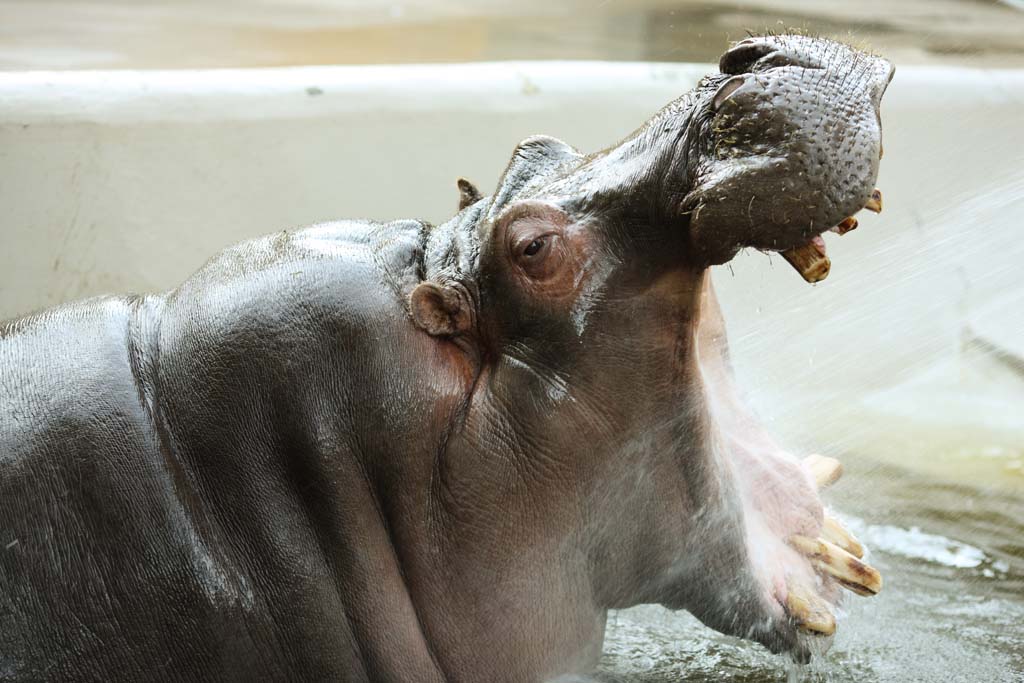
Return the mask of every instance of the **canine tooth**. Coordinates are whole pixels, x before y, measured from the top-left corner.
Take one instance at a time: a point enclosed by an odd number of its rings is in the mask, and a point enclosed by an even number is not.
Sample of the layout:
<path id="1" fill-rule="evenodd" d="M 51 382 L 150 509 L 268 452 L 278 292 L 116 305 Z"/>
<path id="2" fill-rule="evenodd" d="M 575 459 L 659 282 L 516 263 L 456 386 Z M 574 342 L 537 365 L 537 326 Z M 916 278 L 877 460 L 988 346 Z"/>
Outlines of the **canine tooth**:
<path id="1" fill-rule="evenodd" d="M 816 484 L 819 489 L 824 488 L 836 482 L 843 475 L 843 469 L 841 463 L 836 459 L 816 454 L 813 454 L 806 457 L 803 461 L 804 465 L 810 469 Z"/>
<path id="2" fill-rule="evenodd" d="M 858 221 L 852 216 L 846 218 L 834 227 L 831 231 L 841 235 L 842 235 L 855 229 L 858 227 Z"/>
<path id="3" fill-rule="evenodd" d="M 864 549 L 861 543 L 846 529 L 834 518 L 826 514 L 824 517 L 821 533 L 823 539 L 832 543 L 859 559 L 863 557 L 864 553 Z"/>
<path id="4" fill-rule="evenodd" d="M 796 535 L 789 538 L 791 546 L 810 558 L 816 569 L 833 577 L 844 587 L 862 596 L 871 596 L 876 594 L 882 589 L 882 579 L 877 570 L 865 564 L 849 553 L 835 545 L 821 539 L 812 539 L 802 536 Z"/>
<path id="5" fill-rule="evenodd" d="M 814 591 L 801 584 L 787 582 L 787 591 L 786 610 L 799 629 L 811 635 L 829 636 L 835 633 L 835 618 L 825 601 L 818 596 Z"/>
<path id="6" fill-rule="evenodd" d="M 830 269 L 830 260 L 812 240 L 805 245 L 782 252 L 782 256 L 788 261 L 807 282 L 813 283 L 826 279 Z"/>
<path id="7" fill-rule="evenodd" d="M 880 213 L 882 210 L 882 192 L 876 187 L 872 192 L 870 198 L 864 206 L 864 208 L 876 213 Z"/>

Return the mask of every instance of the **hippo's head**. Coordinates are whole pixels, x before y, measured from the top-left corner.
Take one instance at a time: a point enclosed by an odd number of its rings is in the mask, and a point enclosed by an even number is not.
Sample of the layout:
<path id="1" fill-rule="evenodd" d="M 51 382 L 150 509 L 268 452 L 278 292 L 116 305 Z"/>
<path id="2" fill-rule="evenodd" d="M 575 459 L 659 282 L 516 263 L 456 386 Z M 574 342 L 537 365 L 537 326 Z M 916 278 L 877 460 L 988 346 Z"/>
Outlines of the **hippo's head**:
<path id="1" fill-rule="evenodd" d="M 650 601 L 688 610 L 722 631 L 757 640 L 777 650 L 797 649 L 797 628 L 828 633 L 828 610 L 835 599 L 836 580 L 793 547 L 793 536 L 813 540 L 824 534 L 822 511 L 810 470 L 775 445 L 733 392 L 721 324 L 706 276 L 707 267 L 729 261 L 743 247 L 785 252 L 811 243 L 867 205 L 871 206 L 882 145 L 878 105 L 894 70 L 888 62 L 833 41 L 789 35 L 743 39 L 722 56 L 719 73 L 707 77 L 619 145 L 588 156 L 551 137 L 533 137 L 518 145 L 494 195 L 481 197 L 464 185 L 465 209 L 429 237 L 423 280 L 410 294 L 410 312 L 419 327 L 437 338 L 461 369 L 470 368 L 465 417 L 449 439 L 445 488 L 454 505 L 473 500 L 461 518 L 475 558 L 459 557 L 470 577 L 474 561 L 493 579 L 504 546 L 514 545 L 539 582 L 552 581 L 538 561 L 567 568 L 563 589 L 601 610 Z"/>

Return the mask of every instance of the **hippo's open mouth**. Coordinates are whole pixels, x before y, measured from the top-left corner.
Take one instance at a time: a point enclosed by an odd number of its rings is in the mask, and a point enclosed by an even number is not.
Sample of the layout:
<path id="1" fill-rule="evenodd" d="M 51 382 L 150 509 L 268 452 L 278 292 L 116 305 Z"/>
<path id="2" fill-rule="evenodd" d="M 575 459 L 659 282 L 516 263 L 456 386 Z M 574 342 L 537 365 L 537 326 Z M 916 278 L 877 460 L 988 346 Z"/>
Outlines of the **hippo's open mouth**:
<path id="1" fill-rule="evenodd" d="M 814 283 L 825 279 L 830 272 L 831 262 L 827 254 L 826 244 L 822 235 L 816 235 L 803 245 L 782 251 L 782 255 L 807 282 Z M 838 224 L 826 231 L 835 233 L 841 236 L 857 228 L 858 222 L 854 216 L 849 216 Z M 864 208 L 875 213 L 880 213 L 882 209 L 882 195 L 880 190 L 875 188 Z"/>
<path id="2" fill-rule="evenodd" d="M 882 194 L 876 185 L 882 151 L 880 102 L 895 71 L 890 62 L 840 44 L 797 35 L 752 37 L 735 44 L 720 60 L 720 74 L 707 78 L 705 120 L 698 148 L 700 161 L 683 205 L 693 251 L 712 265 L 725 263 L 744 247 L 779 253 L 811 284 L 827 278 L 831 265 L 826 246 L 827 231 L 842 235 L 858 227 L 856 215 L 864 209 L 877 213 L 882 210 Z M 823 507 L 818 493 L 841 475 L 838 461 L 813 455 L 802 462 L 781 447 L 744 403 L 721 349 L 726 329 L 710 292 L 702 309 L 698 342 L 701 371 L 713 424 L 718 428 L 721 461 L 735 486 L 742 520 L 745 562 L 755 583 L 751 590 L 726 593 L 733 606 L 722 614 L 697 606 L 697 616 L 716 629 L 760 641 L 774 651 L 790 651 L 798 660 L 810 657 L 802 636 L 830 636 L 836 631 L 835 612 L 843 588 L 860 595 L 875 595 L 883 585 L 879 573 L 863 562 L 864 548 Z M 760 613 L 761 620 L 743 617 L 750 612 Z"/>
<path id="3" fill-rule="evenodd" d="M 727 625 L 719 629 L 750 637 L 777 651 L 789 651 L 800 661 L 809 657 L 809 648 L 797 636 L 828 637 L 836 631 L 835 610 L 843 588 L 862 596 L 878 594 L 883 584 L 879 573 L 864 562 L 864 548 L 822 505 L 819 492 L 839 479 L 843 470 L 836 459 L 814 454 L 801 461 L 781 447 L 757 417 L 749 410 L 734 384 L 732 374 L 714 341 L 724 335 L 724 322 L 708 278 L 699 337 L 700 363 L 709 400 L 708 404 L 721 439 L 723 460 L 736 485 L 742 513 L 746 554 L 769 625 L 747 624 L 738 630 Z"/>

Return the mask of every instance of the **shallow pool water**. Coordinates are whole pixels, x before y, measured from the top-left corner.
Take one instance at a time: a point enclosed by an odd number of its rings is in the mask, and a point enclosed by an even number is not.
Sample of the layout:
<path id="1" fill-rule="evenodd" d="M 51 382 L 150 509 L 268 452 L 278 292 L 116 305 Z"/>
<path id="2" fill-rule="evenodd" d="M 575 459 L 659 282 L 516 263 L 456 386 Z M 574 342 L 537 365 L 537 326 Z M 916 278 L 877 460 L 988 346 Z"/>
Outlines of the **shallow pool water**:
<path id="1" fill-rule="evenodd" d="M 712 632 L 686 613 L 674 613 L 655 606 L 642 606 L 613 613 L 609 619 L 600 680 L 640 682 L 695 681 L 728 681 L 745 682 L 788 681 L 997 682 L 1024 681 L 1024 496 L 1012 490 L 991 488 L 927 477 L 901 468 L 849 454 L 842 456 L 848 474 L 824 497 L 869 548 L 871 562 L 885 576 L 885 588 L 876 598 L 847 597 L 831 650 L 805 667 L 797 667 L 757 646 Z"/>

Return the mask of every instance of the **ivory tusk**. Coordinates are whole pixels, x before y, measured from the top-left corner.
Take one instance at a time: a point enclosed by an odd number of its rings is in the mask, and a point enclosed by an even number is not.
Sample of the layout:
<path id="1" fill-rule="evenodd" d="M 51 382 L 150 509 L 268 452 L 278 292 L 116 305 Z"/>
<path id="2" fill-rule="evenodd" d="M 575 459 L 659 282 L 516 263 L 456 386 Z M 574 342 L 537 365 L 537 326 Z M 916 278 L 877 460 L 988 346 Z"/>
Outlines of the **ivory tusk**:
<path id="1" fill-rule="evenodd" d="M 860 595 L 869 596 L 877 594 L 882 589 L 882 579 L 878 571 L 862 562 L 841 548 L 827 541 L 796 535 L 789 538 L 790 544 L 800 552 L 812 559 L 815 567 L 819 570 L 834 577 L 842 586 Z"/>
<path id="2" fill-rule="evenodd" d="M 823 539 L 830 542 L 846 551 L 858 559 L 862 558 L 864 554 L 864 549 L 861 543 L 840 523 L 835 519 L 826 514 L 823 520 L 821 535 Z"/>
<path id="3" fill-rule="evenodd" d="M 825 601 L 814 592 L 801 584 L 787 583 L 787 590 L 786 611 L 801 631 L 816 636 L 829 636 L 834 634 L 836 626 L 835 618 Z"/>
<path id="4" fill-rule="evenodd" d="M 824 488 L 834 483 L 842 476 L 843 470 L 841 463 L 836 459 L 815 454 L 806 457 L 803 462 L 811 471 L 816 484 L 819 489 Z"/>

